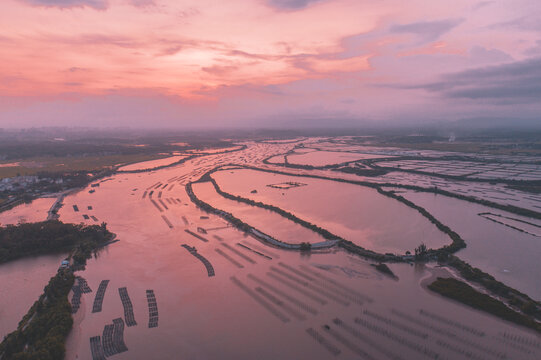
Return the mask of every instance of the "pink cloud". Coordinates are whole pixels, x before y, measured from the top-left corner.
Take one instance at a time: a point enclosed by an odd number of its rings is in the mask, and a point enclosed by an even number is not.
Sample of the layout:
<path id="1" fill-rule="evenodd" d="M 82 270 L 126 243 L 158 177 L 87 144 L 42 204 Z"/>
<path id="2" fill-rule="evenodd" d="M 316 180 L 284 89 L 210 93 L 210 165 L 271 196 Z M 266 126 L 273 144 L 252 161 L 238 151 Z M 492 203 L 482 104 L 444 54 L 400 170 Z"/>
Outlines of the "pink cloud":
<path id="1" fill-rule="evenodd" d="M 324 106 L 328 113 L 358 115 L 370 113 L 374 117 L 391 116 L 388 106 L 380 100 L 392 96 L 401 100 L 395 102 L 397 113 L 423 108 L 443 109 L 452 99 L 443 100 L 402 85 L 421 80 L 428 83 L 444 74 L 493 63 L 520 61 L 539 54 L 539 36 L 536 25 L 535 4 L 526 0 L 517 0 L 516 5 L 485 3 L 476 5 L 467 0 L 458 0 L 450 4 L 412 0 L 405 7 L 402 1 L 372 2 L 353 0 L 314 1 L 302 0 L 231 0 L 225 3 L 212 0 L 6 0 L 2 3 L 0 46 L 0 99 L 27 99 L 26 105 L 35 102 L 40 104 L 38 117 L 45 108 L 52 112 L 44 103 L 59 104 L 69 99 L 91 99 L 96 106 L 116 109 L 130 105 L 129 96 L 135 101 L 148 97 L 154 105 L 167 98 L 167 109 L 180 109 L 209 118 L 227 113 L 234 119 L 240 113 L 256 117 L 271 116 L 273 111 L 283 114 L 301 113 L 308 114 L 314 106 Z M 0 122 L 9 115 L 0 108 Z M 11 106 L 9 116 L 16 116 L 16 106 Z M 112 104 L 106 97 L 117 100 L 119 104 Z M 21 107 L 21 114 L 31 115 Z"/>

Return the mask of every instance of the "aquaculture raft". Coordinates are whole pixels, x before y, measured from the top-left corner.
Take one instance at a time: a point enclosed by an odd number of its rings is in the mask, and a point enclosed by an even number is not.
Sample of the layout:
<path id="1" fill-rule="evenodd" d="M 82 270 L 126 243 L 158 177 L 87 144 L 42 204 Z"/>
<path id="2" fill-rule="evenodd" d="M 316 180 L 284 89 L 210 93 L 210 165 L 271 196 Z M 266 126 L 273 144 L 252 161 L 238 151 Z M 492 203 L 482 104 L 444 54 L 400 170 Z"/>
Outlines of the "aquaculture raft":
<path id="1" fill-rule="evenodd" d="M 146 290 L 146 294 L 147 298 L 149 313 L 149 321 L 148 326 L 149 328 L 153 328 L 158 326 L 158 311 L 157 304 L 154 292 L 153 290 Z"/>
<path id="2" fill-rule="evenodd" d="M 72 287 L 73 295 L 71 303 L 72 307 L 72 313 L 75 314 L 78 310 L 80 306 L 81 298 L 82 294 L 84 293 L 88 293 L 92 292 L 91 288 L 88 285 L 85 279 L 79 276 L 76 277 L 77 281 L 77 284 Z"/>
<path id="3" fill-rule="evenodd" d="M 190 247 L 190 246 L 186 244 L 182 244 L 181 246 L 185 248 L 187 250 L 195 257 L 201 261 L 205 266 L 207 270 L 208 276 L 209 277 L 215 276 L 215 272 L 213 267 L 211 263 L 204 257 L 198 253 L 196 248 L 194 247 Z"/>
<path id="4" fill-rule="evenodd" d="M 107 357 L 123 352 L 127 351 L 128 349 L 124 342 L 123 336 L 124 328 L 124 322 L 121 318 L 113 319 L 113 324 L 109 324 L 105 325 L 102 336 L 102 342 L 104 355 Z"/>
<path id="5" fill-rule="evenodd" d="M 93 305 L 92 313 L 101 312 L 102 308 L 102 304 L 103 302 L 104 296 L 109 280 L 102 280 L 97 290 Z"/>
<path id="6" fill-rule="evenodd" d="M 124 321 L 120 318 L 115 318 L 117 319 L 113 319 L 114 328 L 113 335 L 113 343 L 118 352 L 123 352 L 128 350 L 127 346 L 125 345 L 123 337 L 124 327 Z"/>
<path id="7" fill-rule="evenodd" d="M 90 338 L 90 345 L 92 357 L 93 360 L 106 360 L 105 356 L 101 342 L 101 337 L 99 336 L 95 336 Z"/>
<path id="8" fill-rule="evenodd" d="M 188 229 L 185 229 L 184 231 L 189 234 L 204 242 L 208 242 L 209 241 L 205 238 L 196 233 L 195 233 Z"/>
<path id="9" fill-rule="evenodd" d="M 120 296 L 124 309 L 124 313 L 126 324 L 128 327 L 137 325 L 137 322 L 136 322 L 134 317 L 133 306 L 128 294 L 126 286 L 118 289 Z"/>

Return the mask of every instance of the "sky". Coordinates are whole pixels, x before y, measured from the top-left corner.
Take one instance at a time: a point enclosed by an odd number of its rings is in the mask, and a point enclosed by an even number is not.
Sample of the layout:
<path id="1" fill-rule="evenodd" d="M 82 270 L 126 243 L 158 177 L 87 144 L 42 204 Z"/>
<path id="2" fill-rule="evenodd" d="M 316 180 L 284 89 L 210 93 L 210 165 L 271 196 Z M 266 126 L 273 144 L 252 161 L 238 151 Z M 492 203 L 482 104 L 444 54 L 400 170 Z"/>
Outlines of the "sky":
<path id="1" fill-rule="evenodd" d="M 202 127 L 262 127 L 345 126 L 371 124 L 443 123 L 466 119 L 499 119 L 511 123 L 525 119 L 541 122 L 541 38 L 541 3 L 537 0 L 472 1 L 396 0 L 107 0 L 1 0 L 0 5 L 0 127 L 59 126 Z"/>

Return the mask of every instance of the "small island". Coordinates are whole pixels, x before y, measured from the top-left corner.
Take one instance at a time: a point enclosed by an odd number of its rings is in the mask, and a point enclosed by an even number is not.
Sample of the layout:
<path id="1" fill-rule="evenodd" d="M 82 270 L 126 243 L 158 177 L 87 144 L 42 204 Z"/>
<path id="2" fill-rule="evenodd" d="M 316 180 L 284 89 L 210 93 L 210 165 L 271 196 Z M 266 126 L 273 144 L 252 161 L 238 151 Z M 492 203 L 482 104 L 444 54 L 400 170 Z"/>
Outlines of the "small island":
<path id="1" fill-rule="evenodd" d="M 371 264 L 371 266 L 375 267 L 375 269 L 382 273 L 391 277 L 397 279 L 397 277 L 388 266 L 387 264 L 383 263 L 380 263 L 376 264 Z"/>

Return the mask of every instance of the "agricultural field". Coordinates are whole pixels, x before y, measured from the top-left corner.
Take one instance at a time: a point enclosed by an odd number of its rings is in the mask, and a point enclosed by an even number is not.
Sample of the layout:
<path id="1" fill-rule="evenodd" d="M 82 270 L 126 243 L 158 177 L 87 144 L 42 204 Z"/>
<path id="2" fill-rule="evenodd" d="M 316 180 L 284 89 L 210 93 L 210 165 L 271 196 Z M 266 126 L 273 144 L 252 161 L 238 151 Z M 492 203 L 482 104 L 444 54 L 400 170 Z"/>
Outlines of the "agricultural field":
<path id="1" fill-rule="evenodd" d="M 26 159 L 22 161 L 6 163 L 0 165 L 0 179 L 17 176 L 35 175 L 39 173 L 73 172 L 82 171 L 88 171 L 90 172 L 104 169 L 108 169 L 122 164 L 135 163 L 163 158 L 168 155 L 140 154 L 135 154 L 131 155 L 116 155 L 96 156 L 74 157 L 69 156 L 63 157 L 38 157 Z"/>

